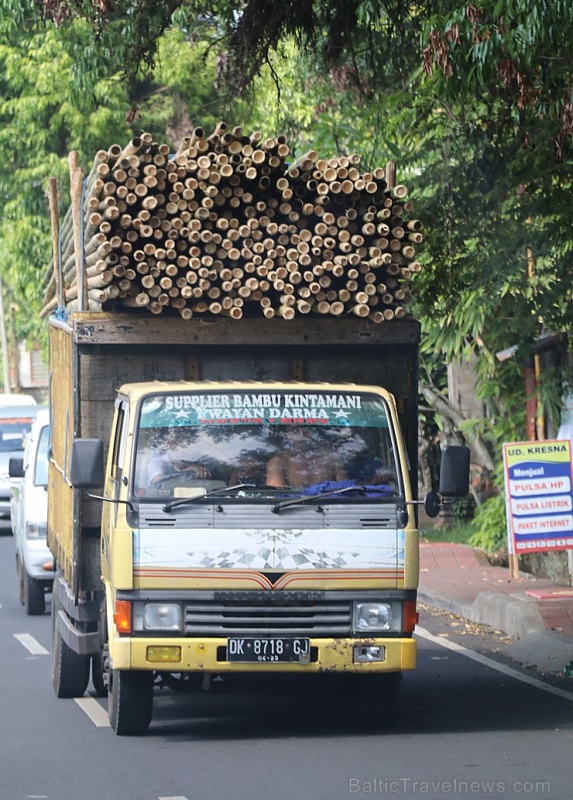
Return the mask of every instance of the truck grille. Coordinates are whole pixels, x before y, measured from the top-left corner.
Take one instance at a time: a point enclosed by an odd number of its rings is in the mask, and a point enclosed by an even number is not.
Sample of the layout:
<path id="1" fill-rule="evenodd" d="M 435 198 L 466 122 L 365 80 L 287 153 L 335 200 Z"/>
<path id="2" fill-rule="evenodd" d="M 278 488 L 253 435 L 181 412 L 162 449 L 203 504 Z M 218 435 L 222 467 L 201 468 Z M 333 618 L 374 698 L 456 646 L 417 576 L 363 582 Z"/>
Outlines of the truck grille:
<path id="1" fill-rule="evenodd" d="M 259 636 L 263 635 L 328 637 L 348 635 L 351 631 L 351 603 L 336 601 L 304 602 L 296 601 L 291 603 L 283 600 L 277 602 L 267 599 L 263 602 L 245 604 L 240 602 L 187 602 L 185 609 L 185 636 Z"/>

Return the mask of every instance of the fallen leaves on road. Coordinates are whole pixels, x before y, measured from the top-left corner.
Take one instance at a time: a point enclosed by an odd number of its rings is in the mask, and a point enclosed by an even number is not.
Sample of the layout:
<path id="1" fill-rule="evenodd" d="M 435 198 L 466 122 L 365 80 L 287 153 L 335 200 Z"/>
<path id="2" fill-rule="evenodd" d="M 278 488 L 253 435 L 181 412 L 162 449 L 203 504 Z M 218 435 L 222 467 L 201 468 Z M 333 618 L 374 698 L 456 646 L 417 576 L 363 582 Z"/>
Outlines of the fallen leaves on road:
<path id="1" fill-rule="evenodd" d="M 438 633 L 437 635 L 443 638 L 450 638 L 450 636 L 469 636 L 495 638 L 499 640 L 500 644 L 512 643 L 512 639 L 501 631 L 490 627 L 461 618 L 456 615 L 446 611 L 442 611 L 432 608 L 431 614 L 442 618 L 445 625 L 451 630 Z M 430 609 L 422 604 L 418 604 L 421 610 L 427 609 L 430 614 Z"/>

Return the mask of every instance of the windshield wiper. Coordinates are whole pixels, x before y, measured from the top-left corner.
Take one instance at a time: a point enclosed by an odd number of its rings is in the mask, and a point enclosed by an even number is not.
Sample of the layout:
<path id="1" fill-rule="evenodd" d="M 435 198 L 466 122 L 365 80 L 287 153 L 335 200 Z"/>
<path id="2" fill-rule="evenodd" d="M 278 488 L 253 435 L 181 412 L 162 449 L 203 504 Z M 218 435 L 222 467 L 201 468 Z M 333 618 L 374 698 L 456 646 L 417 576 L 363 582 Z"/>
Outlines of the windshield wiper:
<path id="1" fill-rule="evenodd" d="M 288 507 L 306 503 L 307 501 L 349 493 L 356 490 L 362 494 L 368 492 L 379 491 L 373 487 L 358 485 L 348 486 L 335 490 L 314 494 L 305 495 L 294 500 L 288 500 L 274 505 L 271 509 L 272 513 L 277 513 L 283 509 Z M 380 493 L 388 494 L 388 490 L 380 487 Z"/>
<path id="2" fill-rule="evenodd" d="M 220 487 L 194 496 L 181 498 L 168 503 L 163 506 L 163 511 L 168 513 L 174 508 L 188 504 L 200 499 L 220 494 L 223 494 L 240 490 L 246 488 L 257 488 L 256 484 L 243 483 L 228 487 Z"/>

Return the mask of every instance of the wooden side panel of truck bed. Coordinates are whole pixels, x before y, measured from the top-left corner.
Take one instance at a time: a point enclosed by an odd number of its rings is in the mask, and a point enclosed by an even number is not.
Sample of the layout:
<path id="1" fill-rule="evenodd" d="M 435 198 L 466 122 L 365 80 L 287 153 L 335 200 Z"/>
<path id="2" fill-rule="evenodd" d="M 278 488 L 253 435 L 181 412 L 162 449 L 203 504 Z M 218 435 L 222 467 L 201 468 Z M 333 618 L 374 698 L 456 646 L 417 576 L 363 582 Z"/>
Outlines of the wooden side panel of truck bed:
<path id="1" fill-rule="evenodd" d="M 64 326 L 50 325 L 50 391 L 52 452 L 49 467 L 48 510 L 48 521 L 47 534 L 48 544 L 70 586 L 74 572 L 74 519 L 75 493 L 69 482 L 69 469 L 74 420 L 74 372 L 72 338 Z"/>

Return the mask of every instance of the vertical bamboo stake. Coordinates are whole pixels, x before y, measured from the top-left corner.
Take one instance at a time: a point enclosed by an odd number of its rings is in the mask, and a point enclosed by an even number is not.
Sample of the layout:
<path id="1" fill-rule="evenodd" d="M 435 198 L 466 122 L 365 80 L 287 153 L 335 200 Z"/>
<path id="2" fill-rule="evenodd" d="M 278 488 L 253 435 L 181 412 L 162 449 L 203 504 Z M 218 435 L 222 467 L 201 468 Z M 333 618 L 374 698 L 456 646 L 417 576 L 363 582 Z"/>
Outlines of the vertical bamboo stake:
<path id="1" fill-rule="evenodd" d="M 82 177 L 77 150 L 69 153 L 68 161 L 70 176 L 70 184 L 72 215 L 75 261 L 76 276 L 79 284 L 81 278 L 83 289 L 80 297 L 80 301 L 79 305 L 80 311 L 86 310 L 87 296 L 87 277 L 84 271 L 82 275 L 83 260 L 82 245 L 82 226 L 83 222 L 82 217 L 81 199 L 82 189 Z"/>
<path id="2" fill-rule="evenodd" d="M 389 160 L 386 165 L 385 171 L 387 188 L 390 190 L 394 189 L 396 182 L 396 162 L 392 160 Z"/>
<path id="3" fill-rule="evenodd" d="M 61 283 L 60 266 L 59 233 L 59 210 L 57 192 L 57 187 L 55 178 L 50 178 L 48 188 L 48 197 L 51 226 L 53 255 L 53 271 L 55 290 L 55 295 L 58 299 L 59 306 L 63 306 L 63 293 Z"/>

